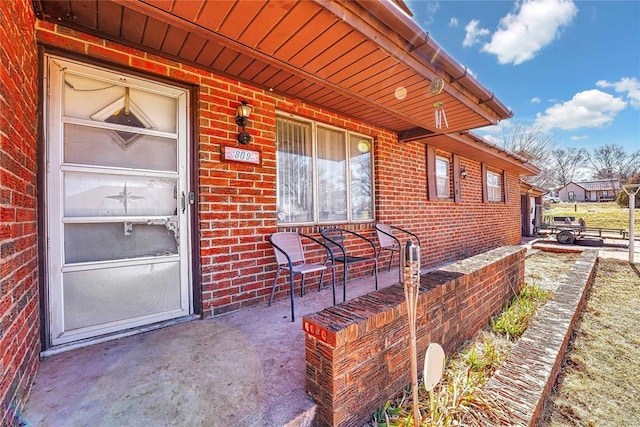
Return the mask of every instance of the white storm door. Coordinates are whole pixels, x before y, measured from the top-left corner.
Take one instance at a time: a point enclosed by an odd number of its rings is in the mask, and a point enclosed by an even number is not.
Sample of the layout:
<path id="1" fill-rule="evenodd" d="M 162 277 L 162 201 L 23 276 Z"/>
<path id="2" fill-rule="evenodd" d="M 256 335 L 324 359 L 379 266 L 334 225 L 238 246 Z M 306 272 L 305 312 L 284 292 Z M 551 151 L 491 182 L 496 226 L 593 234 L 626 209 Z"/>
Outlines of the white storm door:
<path id="1" fill-rule="evenodd" d="M 189 238 L 187 112 L 188 94 L 186 90 L 55 57 L 47 57 L 48 100 L 47 105 L 47 258 L 50 341 L 53 346 L 188 315 L 192 312 L 189 266 L 190 258 Z"/>

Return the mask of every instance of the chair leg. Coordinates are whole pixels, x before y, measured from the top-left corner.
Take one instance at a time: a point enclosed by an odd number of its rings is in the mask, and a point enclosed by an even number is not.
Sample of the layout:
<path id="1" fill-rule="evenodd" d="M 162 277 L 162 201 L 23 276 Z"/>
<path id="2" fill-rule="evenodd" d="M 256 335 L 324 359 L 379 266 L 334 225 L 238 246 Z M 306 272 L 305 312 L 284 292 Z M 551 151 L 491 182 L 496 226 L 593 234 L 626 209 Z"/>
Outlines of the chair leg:
<path id="1" fill-rule="evenodd" d="M 305 278 L 304 274 L 301 274 L 301 297 L 305 296 L 304 295 L 304 282 Z"/>
<path id="2" fill-rule="evenodd" d="M 347 301 L 346 300 L 346 287 L 347 279 L 348 265 L 345 261 L 344 265 L 343 274 L 343 302 Z"/>
<path id="3" fill-rule="evenodd" d="M 296 321 L 295 320 L 294 307 L 294 276 L 290 271 L 290 290 L 291 308 L 291 312 L 292 322 Z"/>
<path id="4" fill-rule="evenodd" d="M 392 264 L 393 257 L 394 253 L 394 251 L 390 251 L 390 258 L 388 266 L 388 271 L 390 271 Z"/>
<path id="5" fill-rule="evenodd" d="M 275 289 L 279 275 L 280 271 L 280 267 L 278 266 L 276 273 L 276 274 L 272 288 L 269 302 L 269 306 L 271 306 L 274 295 Z"/>
<path id="6" fill-rule="evenodd" d="M 336 304 L 335 282 L 335 268 L 332 264 L 330 267 L 332 275 L 332 284 L 333 302 L 334 307 Z M 322 288 L 323 283 L 323 279 L 325 271 L 326 270 L 322 270 L 318 289 L 318 292 L 320 292 Z"/>
<path id="7" fill-rule="evenodd" d="M 335 266 L 332 265 L 331 269 L 332 275 L 332 284 L 333 300 L 333 304 L 335 307 L 336 303 L 336 299 L 335 280 Z"/>
<path id="8" fill-rule="evenodd" d="M 378 290 L 378 264 L 377 259 L 374 259 L 374 265 L 375 283 L 375 289 Z"/>

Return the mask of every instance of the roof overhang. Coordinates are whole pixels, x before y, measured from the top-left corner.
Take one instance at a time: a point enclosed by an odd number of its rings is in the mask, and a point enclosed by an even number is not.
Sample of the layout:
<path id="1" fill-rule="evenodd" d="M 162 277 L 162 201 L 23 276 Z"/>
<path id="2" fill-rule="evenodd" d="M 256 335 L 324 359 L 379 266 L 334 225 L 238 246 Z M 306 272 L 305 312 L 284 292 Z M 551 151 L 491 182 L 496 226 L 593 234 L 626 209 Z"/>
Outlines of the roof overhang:
<path id="1" fill-rule="evenodd" d="M 261 1 L 203 0 L 177 1 L 155 0 L 62 0 L 54 1 L 34 0 L 33 4 L 39 18 L 102 38 L 159 55 L 242 81 L 274 93 L 288 96 L 398 133 L 402 139 L 458 132 L 493 124 L 513 114 L 459 64 L 448 55 L 405 13 L 390 0 L 373 1 L 361 0 L 347 2 L 274 0 Z M 436 128 L 433 103 L 443 102 L 449 127 L 442 129 Z M 444 90 L 438 95 L 431 94 L 428 87 L 436 76 L 445 80 Z"/>
<path id="2" fill-rule="evenodd" d="M 464 157 L 480 162 L 484 162 L 492 166 L 518 174 L 520 176 L 536 176 L 540 171 L 538 168 L 515 154 L 492 144 L 479 136 L 469 132 L 465 132 L 431 136 L 420 140 L 424 143 L 449 152 L 457 153 Z"/>
<path id="3" fill-rule="evenodd" d="M 542 196 L 545 192 L 545 190 L 525 182 L 521 182 L 520 185 L 520 192 L 523 194 L 527 194 L 532 197 L 538 197 Z"/>

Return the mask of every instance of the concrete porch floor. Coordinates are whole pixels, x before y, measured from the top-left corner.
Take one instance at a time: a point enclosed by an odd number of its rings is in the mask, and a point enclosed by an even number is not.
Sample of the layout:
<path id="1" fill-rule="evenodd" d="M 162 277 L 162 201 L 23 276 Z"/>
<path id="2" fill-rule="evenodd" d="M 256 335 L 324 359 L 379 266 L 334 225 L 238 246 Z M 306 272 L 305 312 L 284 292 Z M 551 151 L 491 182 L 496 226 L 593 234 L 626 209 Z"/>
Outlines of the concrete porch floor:
<path id="1" fill-rule="evenodd" d="M 290 299 L 276 301 L 270 308 L 266 304 L 213 319 L 191 321 L 46 357 L 41 362 L 23 417 L 26 426 L 180 426 L 184 425 L 229 426 L 309 426 L 315 414 L 315 404 L 304 391 L 305 374 L 303 316 L 332 305 L 331 282 L 325 278 L 325 288 L 317 293 L 317 280 L 306 280 L 306 295 L 295 295 L 295 322 L 290 322 Z M 347 299 L 375 290 L 372 276 L 347 282 Z M 379 289 L 398 282 L 398 269 L 379 271 Z M 336 287 L 337 301 L 342 301 L 342 285 Z M 341 274 L 336 274 L 336 280 L 341 281 Z"/>
<path id="2" fill-rule="evenodd" d="M 266 304 L 213 319 L 191 321 L 50 356 L 42 360 L 39 370 L 23 415 L 24 426 L 85 426 L 90 425 L 113 426 L 310 426 L 315 413 L 315 405 L 305 392 L 304 335 L 301 324 L 302 317 L 332 305 L 332 294 L 327 279 L 323 291 L 317 293 L 317 281 L 309 279 L 305 296 L 295 295 L 296 321 L 290 322 L 290 299 L 278 300 L 270 308 Z M 347 299 L 375 290 L 373 277 L 368 276 L 347 283 Z M 599 256 L 627 260 L 628 250 L 618 247 L 600 248 Z M 398 270 L 379 272 L 379 289 L 398 282 Z M 530 248 L 541 241 L 527 238 L 522 244 Z M 342 286 L 336 286 L 337 300 L 341 302 Z M 640 261 L 640 247 L 636 241 L 636 261 Z"/>

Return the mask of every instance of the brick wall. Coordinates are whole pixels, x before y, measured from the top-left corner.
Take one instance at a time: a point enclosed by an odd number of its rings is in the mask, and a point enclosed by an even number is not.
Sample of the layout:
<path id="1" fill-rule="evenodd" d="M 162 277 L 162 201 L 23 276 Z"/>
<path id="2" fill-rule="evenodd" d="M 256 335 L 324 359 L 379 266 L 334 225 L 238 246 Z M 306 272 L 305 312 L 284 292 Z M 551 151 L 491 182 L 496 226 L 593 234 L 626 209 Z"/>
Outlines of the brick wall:
<path id="1" fill-rule="evenodd" d="M 303 318 L 306 352 L 306 390 L 318 404 L 316 420 L 322 426 L 357 426 L 369 421 L 374 411 L 411 382 L 408 323 L 403 286 L 398 284 L 354 299 Z M 489 320 L 524 283 L 524 247 L 505 246 L 458 262 L 421 277 L 416 326 L 418 367 L 423 367 L 425 351 L 431 342 L 440 343 L 449 355 L 480 329 L 488 324 Z"/>
<path id="2" fill-rule="evenodd" d="M 0 370 L 2 374 L 0 382 L 0 425 L 19 424 L 19 412 L 26 399 L 38 365 L 40 321 L 39 317 L 36 192 L 37 168 L 36 143 L 37 121 L 37 52 L 33 28 L 35 20 L 31 3 L 27 0 L 0 1 L 0 256 Z"/>
<path id="3" fill-rule="evenodd" d="M 277 230 L 276 209 L 275 111 L 288 112 L 361 133 L 375 138 L 374 163 L 376 178 L 376 214 L 378 219 L 414 230 L 423 240 L 423 266 L 432 266 L 478 253 L 496 247 L 519 242 L 520 229 L 518 176 L 509 175 L 510 203 L 482 204 L 481 199 L 480 163 L 469 159 L 460 159 L 470 176 L 462 182 L 462 202 L 458 204 L 446 201 L 427 202 L 425 170 L 426 149 L 423 143 L 399 144 L 394 133 L 353 120 L 207 71 L 140 51 L 47 22 L 37 21 L 37 36 L 40 43 L 75 53 L 84 54 L 112 65 L 144 72 L 150 75 L 190 84 L 197 88 L 196 113 L 198 126 L 197 159 L 199 250 L 200 271 L 193 273 L 200 278 L 202 302 L 200 310 L 205 318 L 267 302 L 275 272 L 275 259 L 267 237 Z M 221 145 L 235 145 L 238 128 L 234 122 L 235 108 L 244 98 L 254 107 L 247 130 L 252 134 L 251 147 L 261 151 L 263 165 L 257 166 L 220 161 Z M 354 224 L 347 227 L 373 237 L 373 224 Z M 288 287 L 284 276 L 276 293 L 276 298 L 287 297 Z M 350 277 L 371 272 L 364 267 L 350 269 Z M 301 231 L 317 235 L 318 226 L 299 227 Z"/>
<path id="4" fill-rule="evenodd" d="M 562 368 L 565 355 L 568 350 L 569 341 L 586 303 L 587 297 L 595 279 L 598 256 L 598 250 L 588 249 L 582 253 L 569 272 L 560 279 L 560 283 L 551 300 L 541 307 L 535 318 L 510 353 L 507 359 L 485 385 L 485 391 L 490 398 L 495 400 L 502 410 L 509 414 L 515 426 L 535 426 L 540 425 L 545 403 L 550 395 Z"/>

